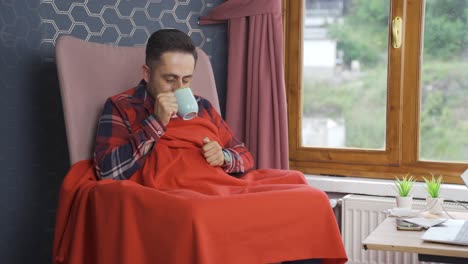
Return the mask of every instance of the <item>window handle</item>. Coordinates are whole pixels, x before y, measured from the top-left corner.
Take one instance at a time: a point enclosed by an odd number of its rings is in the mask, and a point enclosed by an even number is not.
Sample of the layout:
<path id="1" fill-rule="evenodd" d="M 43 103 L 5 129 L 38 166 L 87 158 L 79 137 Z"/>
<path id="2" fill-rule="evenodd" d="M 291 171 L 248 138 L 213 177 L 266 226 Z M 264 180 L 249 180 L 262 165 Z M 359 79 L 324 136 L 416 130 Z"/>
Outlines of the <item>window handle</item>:
<path id="1" fill-rule="evenodd" d="M 394 18 L 392 22 L 392 44 L 393 48 L 399 48 L 401 47 L 402 37 L 402 18 L 398 16 Z"/>

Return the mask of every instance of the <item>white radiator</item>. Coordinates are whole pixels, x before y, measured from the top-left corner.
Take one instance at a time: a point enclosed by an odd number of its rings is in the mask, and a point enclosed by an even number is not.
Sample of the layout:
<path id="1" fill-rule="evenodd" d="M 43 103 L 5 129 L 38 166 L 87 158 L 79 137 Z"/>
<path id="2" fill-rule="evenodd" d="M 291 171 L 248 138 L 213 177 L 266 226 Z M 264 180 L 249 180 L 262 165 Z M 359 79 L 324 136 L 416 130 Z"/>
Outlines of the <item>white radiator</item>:
<path id="1" fill-rule="evenodd" d="M 419 263 L 417 255 L 418 254 L 387 251 L 368 250 L 364 250 L 361 243 L 368 235 L 372 231 L 386 218 L 385 210 L 393 208 L 396 206 L 395 198 L 374 196 L 354 195 L 348 195 L 343 198 L 342 204 L 341 225 L 342 236 L 349 264 L 392 263 L 397 264 L 402 263 L 406 264 L 415 263 Z M 467 211 L 462 206 L 452 202 L 444 202 L 445 209 L 449 211 Z M 424 210 L 426 205 L 424 200 L 413 200 L 413 209 L 420 210 Z"/>

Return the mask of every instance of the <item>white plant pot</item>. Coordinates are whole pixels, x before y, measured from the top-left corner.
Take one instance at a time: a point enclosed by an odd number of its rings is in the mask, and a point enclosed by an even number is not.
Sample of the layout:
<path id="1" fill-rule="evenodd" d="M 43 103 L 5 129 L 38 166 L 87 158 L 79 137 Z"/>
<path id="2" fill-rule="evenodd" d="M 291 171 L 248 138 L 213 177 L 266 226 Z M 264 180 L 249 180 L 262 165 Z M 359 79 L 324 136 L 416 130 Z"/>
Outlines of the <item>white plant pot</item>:
<path id="1" fill-rule="evenodd" d="M 442 214 L 443 210 L 443 206 L 444 198 L 440 197 L 436 198 L 428 197 L 426 199 L 426 207 L 429 213 L 434 214 Z"/>
<path id="2" fill-rule="evenodd" d="M 413 197 L 411 196 L 404 197 L 398 196 L 396 196 L 396 201 L 398 209 L 399 208 L 412 208 Z"/>

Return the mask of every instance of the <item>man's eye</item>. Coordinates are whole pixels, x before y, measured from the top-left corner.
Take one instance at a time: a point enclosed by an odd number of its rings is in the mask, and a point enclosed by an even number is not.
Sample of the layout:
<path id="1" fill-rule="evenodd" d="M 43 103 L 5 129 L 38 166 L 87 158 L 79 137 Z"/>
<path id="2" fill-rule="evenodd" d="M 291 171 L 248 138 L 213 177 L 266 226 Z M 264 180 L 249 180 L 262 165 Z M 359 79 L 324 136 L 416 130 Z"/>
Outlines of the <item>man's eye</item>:
<path id="1" fill-rule="evenodd" d="M 174 79 L 166 79 L 167 82 L 174 82 L 176 80 Z"/>

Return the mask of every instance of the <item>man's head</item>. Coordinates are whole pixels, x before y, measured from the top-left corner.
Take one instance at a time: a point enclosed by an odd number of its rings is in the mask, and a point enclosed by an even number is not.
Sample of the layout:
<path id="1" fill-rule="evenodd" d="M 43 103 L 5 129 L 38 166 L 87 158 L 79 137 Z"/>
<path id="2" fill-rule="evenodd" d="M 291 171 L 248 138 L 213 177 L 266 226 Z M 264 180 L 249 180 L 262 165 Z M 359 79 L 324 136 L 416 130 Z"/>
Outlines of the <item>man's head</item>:
<path id="1" fill-rule="evenodd" d="M 165 29 L 154 32 L 149 39 L 146 48 L 146 63 L 143 67 L 144 78 L 147 83 L 148 90 L 154 97 L 158 94 L 162 92 L 172 91 L 178 88 L 189 86 L 191 81 L 197 57 L 197 51 L 190 37 L 183 32 L 175 29 Z"/>

